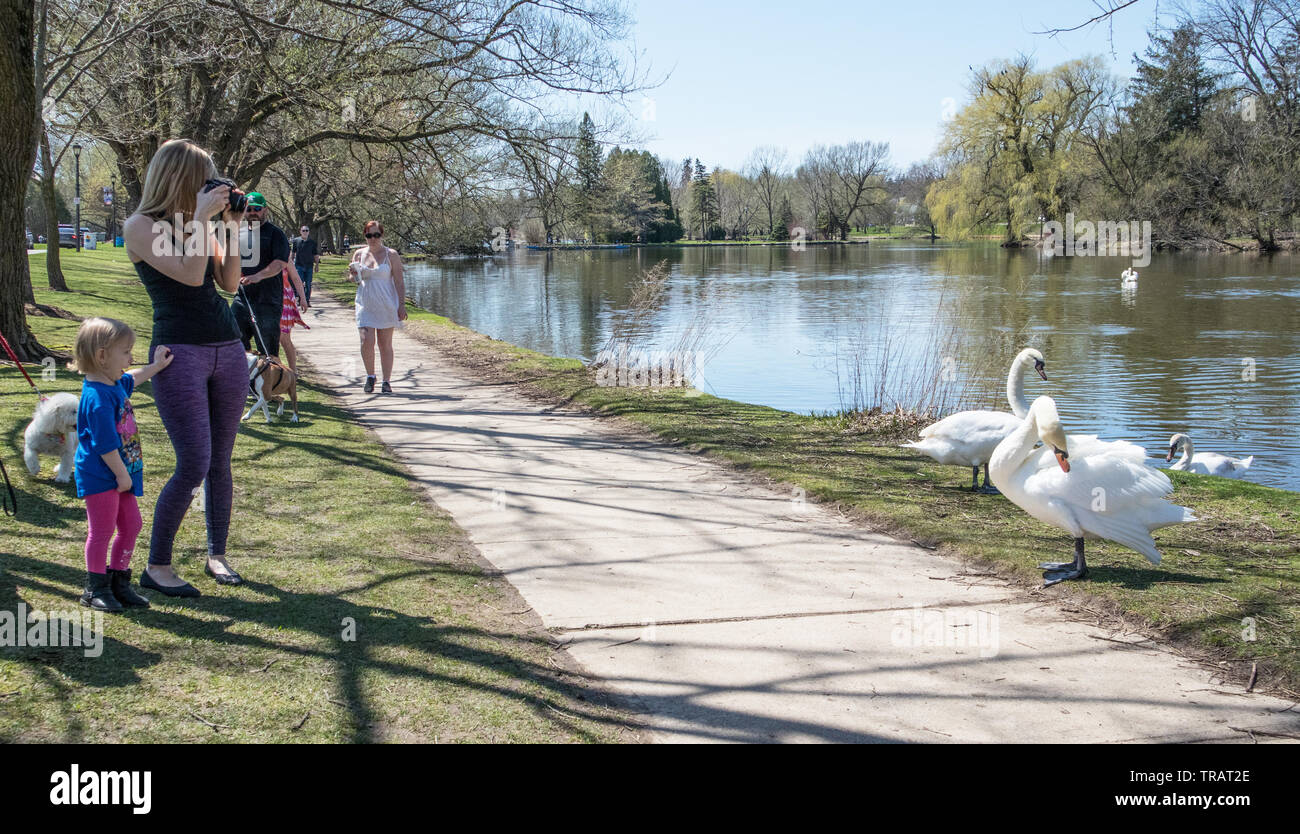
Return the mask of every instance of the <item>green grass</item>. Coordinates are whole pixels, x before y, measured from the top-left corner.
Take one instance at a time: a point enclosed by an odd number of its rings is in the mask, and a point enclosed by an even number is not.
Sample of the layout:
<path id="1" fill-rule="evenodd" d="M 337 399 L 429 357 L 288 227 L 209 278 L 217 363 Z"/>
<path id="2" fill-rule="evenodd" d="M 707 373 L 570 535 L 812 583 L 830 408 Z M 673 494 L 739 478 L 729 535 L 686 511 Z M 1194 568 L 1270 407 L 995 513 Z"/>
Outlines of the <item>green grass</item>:
<path id="1" fill-rule="evenodd" d="M 1064 532 L 1037 522 L 1001 496 L 971 495 L 968 469 L 941 466 L 897 446 L 898 438 L 871 435 L 848 415 L 805 416 L 692 392 L 600 387 L 578 361 L 551 357 L 483 337 L 434 314 L 411 309 L 412 334 L 452 348 L 479 368 L 520 382 L 551 397 L 632 421 L 671 443 L 706 453 L 743 469 L 805 489 L 810 499 L 833 503 L 868 524 L 989 568 L 1030 588 L 1042 585 L 1037 561 L 1072 559 L 1071 539 Z M 1295 493 L 1245 482 L 1171 471 L 1176 501 L 1194 509 L 1201 521 L 1158 531 L 1154 536 L 1165 558 L 1158 567 L 1119 545 L 1089 541 L 1089 580 L 1057 586 L 1042 594 L 1072 610 L 1161 634 L 1188 651 L 1226 664 L 1224 674 L 1242 680 L 1257 661 L 1261 686 L 1300 691 L 1300 501 Z M 351 286 L 327 266 L 319 282 L 349 302 Z M 1255 641 L 1243 640 L 1243 619 L 1255 618 Z"/>
<path id="2" fill-rule="evenodd" d="M 307 381 L 299 385 L 301 423 L 243 424 L 233 459 L 236 488 L 229 552 L 246 585 L 221 589 L 201 573 L 205 543 L 202 512 L 188 514 L 176 543 L 176 569 L 205 593 L 199 600 L 170 600 L 150 591 L 153 609 L 106 617 L 103 656 L 86 659 L 80 649 L 0 648 L 0 741 L 291 742 L 442 741 L 559 742 L 635 740 L 626 715 L 569 669 L 569 661 L 506 581 L 482 566 L 463 532 L 416 488 L 403 468 L 326 392 Z M 18 494 L 18 516 L 0 519 L 0 609 L 74 610 L 84 577 L 85 510 L 73 487 L 52 482 L 53 460 L 43 459 L 41 475 L 29 477 L 21 461 L 22 435 L 36 401 L 22 376 L 10 366 L 0 373 L 0 408 L 8 438 L 3 457 Z M 63 265 L 72 293 L 36 292 L 38 301 L 82 314 L 121 317 L 138 331 L 137 359 L 147 350 L 151 306 L 122 249 L 64 252 Z M 175 462 L 147 383 L 133 397 L 145 455 L 144 530 L 131 565 L 137 574 L 146 561 L 153 503 Z M 46 345 L 67 349 L 78 323 L 31 315 L 30 324 Z M 45 391 L 79 391 L 80 377 L 61 369 Z M 37 287 L 45 284 L 43 256 L 31 256 Z M 356 641 L 342 639 L 347 617 L 356 622 Z"/>

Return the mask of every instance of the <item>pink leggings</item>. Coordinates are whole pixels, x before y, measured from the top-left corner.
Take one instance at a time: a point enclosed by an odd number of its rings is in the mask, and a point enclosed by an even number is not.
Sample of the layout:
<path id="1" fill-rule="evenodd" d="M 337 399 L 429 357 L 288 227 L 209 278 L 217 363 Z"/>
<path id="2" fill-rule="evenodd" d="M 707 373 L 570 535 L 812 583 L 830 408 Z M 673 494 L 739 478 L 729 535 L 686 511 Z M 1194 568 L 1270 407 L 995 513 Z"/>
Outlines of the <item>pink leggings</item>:
<path id="1" fill-rule="evenodd" d="M 108 566 L 115 570 L 125 570 L 128 566 L 138 535 L 142 528 L 142 521 L 135 495 L 129 491 L 110 490 L 85 497 L 89 529 L 85 547 L 85 559 L 88 572 L 101 574 L 106 572 L 110 540 L 112 539 L 111 561 Z M 113 539 L 115 529 L 118 535 Z"/>

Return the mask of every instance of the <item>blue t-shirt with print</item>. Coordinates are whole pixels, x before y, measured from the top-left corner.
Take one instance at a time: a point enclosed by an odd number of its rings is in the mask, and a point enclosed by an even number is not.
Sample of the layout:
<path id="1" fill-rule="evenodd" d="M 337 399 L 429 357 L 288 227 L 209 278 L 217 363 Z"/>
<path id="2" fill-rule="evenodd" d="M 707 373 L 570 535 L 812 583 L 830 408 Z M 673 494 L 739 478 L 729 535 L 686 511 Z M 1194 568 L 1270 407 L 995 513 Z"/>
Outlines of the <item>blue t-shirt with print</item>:
<path id="1" fill-rule="evenodd" d="M 131 477 L 134 495 L 143 496 L 143 464 L 141 447 L 133 411 L 129 399 L 134 387 L 134 377 L 127 372 L 113 385 L 84 380 L 78 413 L 78 446 L 74 463 L 74 472 L 78 498 L 117 489 L 117 478 L 101 456 L 109 452 L 118 451 Z"/>

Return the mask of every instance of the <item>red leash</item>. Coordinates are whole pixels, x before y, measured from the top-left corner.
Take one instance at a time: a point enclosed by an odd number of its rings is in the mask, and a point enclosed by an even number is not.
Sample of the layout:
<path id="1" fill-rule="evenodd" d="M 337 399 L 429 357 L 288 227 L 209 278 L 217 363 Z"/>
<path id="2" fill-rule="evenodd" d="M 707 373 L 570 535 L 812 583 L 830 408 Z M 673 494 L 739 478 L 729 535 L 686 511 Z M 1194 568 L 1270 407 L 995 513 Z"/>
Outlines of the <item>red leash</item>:
<path id="1" fill-rule="evenodd" d="M 3 479 L 6 492 L 2 494 L 3 499 L 0 503 L 5 515 L 12 517 L 16 515 L 17 509 L 17 501 L 16 494 L 2 460 L 0 460 L 0 475 Z M 9 357 L 19 369 L 43 402 L 45 397 L 23 367 L 7 340 L 0 333 L 0 343 Z"/>
<path id="2" fill-rule="evenodd" d="M 46 398 L 27 372 L 4 336 L 0 333 L 0 342 L 11 360 L 18 368 L 38 395 L 42 401 Z"/>

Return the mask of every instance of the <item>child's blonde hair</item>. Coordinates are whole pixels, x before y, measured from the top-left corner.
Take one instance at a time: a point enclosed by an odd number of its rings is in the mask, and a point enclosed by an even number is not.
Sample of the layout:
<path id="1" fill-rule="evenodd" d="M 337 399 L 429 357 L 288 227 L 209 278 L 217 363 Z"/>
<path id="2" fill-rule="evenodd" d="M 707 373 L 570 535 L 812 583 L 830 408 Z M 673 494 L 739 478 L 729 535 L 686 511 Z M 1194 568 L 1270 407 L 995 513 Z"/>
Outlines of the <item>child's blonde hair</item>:
<path id="1" fill-rule="evenodd" d="M 128 338 L 134 343 L 136 337 L 131 327 L 120 320 L 102 317 L 93 317 L 84 320 L 79 328 L 74 344 L 74 365 L 76 370 L 83 374 L 103 371 L 98 357 L 99 350 L 105 350 L 122 340 Z"/>

